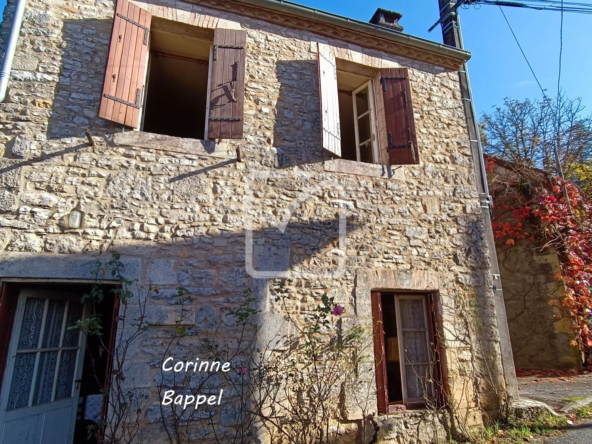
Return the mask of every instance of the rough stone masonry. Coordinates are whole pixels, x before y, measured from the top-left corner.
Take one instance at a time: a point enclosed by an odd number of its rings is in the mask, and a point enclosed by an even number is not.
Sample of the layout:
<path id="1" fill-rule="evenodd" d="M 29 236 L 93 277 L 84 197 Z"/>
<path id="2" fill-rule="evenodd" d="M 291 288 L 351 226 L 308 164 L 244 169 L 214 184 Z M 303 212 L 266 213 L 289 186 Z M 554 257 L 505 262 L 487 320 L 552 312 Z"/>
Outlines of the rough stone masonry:
<path id="1" fill-rule="evenodd" d="M 209 149 L 215 142 L 191 141 L 134 132 L 97 117 L 115 4 L 113 0 L 29 0 L 19 41 L 7 99 L 0 107 L 0 278 L 88 280 L 93 257 L 89 252 L 120 251 L 129 274 L 145 286 L 158 285 L 161 291 L 149 301 L 147 317 L 152 326 L 130 356 L 127 378 L 148 393 L 147 411 L 139 438 L 165 443 L 157 418 L 158 392 L 155 385 L 162 336 L 174 323 L 179 309 L 168 301 L 181 285 L 194 297 L 187 326 L 193 329 L 226 322 L 225 314 L 240 302 L 245 288 L 251 288 L 272 320 L 267 283 L 250 278 L 245 269 L 245 219 L 252 220 L 257 268 L 316 272 L 333 267 L 340 258 L 334 220 L 341 209 L 349 214 L 343 274 L 338 280 L 324 273 L 317 279 L 294 279 L 290 286 L 293 311 L 304 312 L 318 303 L 321 295 L 327 292 L 346 308 L 344 316 L 370 322 L 370 289 L 438 291 L 451 398 L 469 427 L 498 415 L 504 388 L 489 263 L 457 73 L 442 67 L 322 37 L 310 31 L 294 29 L 193 3 L 171 0 L 134 1 L 157 17 L 184 23 L 199 14 L 203 27 L 247 30 L 244 139 L 216 141 L 214 156 Z M 392 178 L 384 177 L 380 166 L 335 160 L 320 147 L 320 119 L 316 45 L 318 41 L 330 44 L 336 57 L 375 68 L 408 67 L 410 74 L 421 163 L 394 167 Z M 415 423 L 419 413 L 409 412 L 379 418 L 382 442 L 430 442 L 433 436 L 417 437 Z M 269 224 L 270 216 L 281 217 L 302 193 L 310 195 L 293 211 L 285 235 Z M 233 427 L 237 416 L 222 405 L 213 409 L 219 427 Z M 74 209 L 83 213 L 83 227 L 69 230 L 59 222 Z M 8 0 L 2 25 L 1 44 L 6 42 L 16 1 Z M 177 354 L 192 357 L 190 335 L 178 346 Z M 313 185 L 323 183 L 339 184 L 339 190 Z M 84 131 L 90 132 L 96 145 L 89 144 Z M 360 419 L 352 408 L 350 420 Z"/>

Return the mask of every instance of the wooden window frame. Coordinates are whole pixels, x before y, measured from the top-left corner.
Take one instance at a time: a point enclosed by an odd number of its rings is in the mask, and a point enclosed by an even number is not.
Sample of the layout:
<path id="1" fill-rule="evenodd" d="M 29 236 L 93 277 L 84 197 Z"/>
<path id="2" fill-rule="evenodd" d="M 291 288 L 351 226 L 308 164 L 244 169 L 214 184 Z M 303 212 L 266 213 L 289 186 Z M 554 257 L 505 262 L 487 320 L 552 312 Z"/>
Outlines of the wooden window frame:
<path id="1" fill-rule="evenodd" d="M 375 164 L 380 164 L 379 159 L 378 141 L 376 125 L 376 119 L 373 84 L 373 80 L 369 79 L 368 81 L 352 92 L 354 122 L 357 162 Z M 370 116 L 370 126 L 371 136 L 370 141 L 372 148 L 372 162 L 362 162 L 360 148 L 361 144 L 368 141 L 359 141 L 359 125 L 358 120 L 367 114 Z M 356 94 L 366 89 L 368 92 L 368 110 L 360 116 L 358 114 L 357 107 Z"/>
<path id="2" fill-rule="evenodd" d="M 405 378 L 405 365 L 403 361 L 399 362 L 401 377 L 401 384 L 403 395 L 403 402 L 396 402 L 390 403 L 388 397 L 388 386 L 382 310 L 382 295 L 386 293 L 393 294 L 395 305 L 397 328 L 397 335 L 401 359 L 404 360 L 404 349 L 401 325 L 401 314 L 399 303 L 401 297 L 409 299 L 422 299 L 425 319 L 427 327 L 426 333 L 432 361 L 428 364 L 432 369 L 431 397 L 438 406 L 443 406 L 447 403 L 444 391 L 446 377 L 444 357 L 440 343 L 437 339 L 438 323 L 441 322 L 437 319 L 436 304 L 437 294 L 429 292 L 404 292 L 393 290 L 371 291 L 371 300 L 373 323 L 375 370 L 378 413 L 383 414 L 395 413 L 399 410 L 396 406 L 401 404 L 410 409 L 419 409 L 427 407 L 424 399 L 408 399 Z"/>

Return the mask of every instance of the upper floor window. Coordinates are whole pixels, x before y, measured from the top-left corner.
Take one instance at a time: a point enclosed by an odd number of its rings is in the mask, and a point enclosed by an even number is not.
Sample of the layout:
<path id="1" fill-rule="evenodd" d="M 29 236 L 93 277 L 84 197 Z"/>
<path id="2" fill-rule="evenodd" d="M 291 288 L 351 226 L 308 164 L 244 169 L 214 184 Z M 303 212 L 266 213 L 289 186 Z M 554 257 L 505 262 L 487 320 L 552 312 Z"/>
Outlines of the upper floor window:
<path id="1" fill-rule="evenodd" d="M 372 88 L 372 80 L 337 70 L 337 78 L 339 109 L 339 124 L 341 144 L 341 158 L 349 160 L 370 163 L 380 163 L 376 133 L 376 126 Z"/>
<path id="2" fill-rule="evenodd" d="M 338 71 L 337 62 L 328 45 L 318 43 L 318 50 L 323 147 L 339 157 L 360 162 L 395 165 L 420 163 L 418 151 L 409 74 L 407 68 L 395 68 L 376 70 L 371 77 L 358 76 L 348 72 Z"/>
<path id="3" fill-rule="evenodd" d="M 210 30 L 159 19 L 153 21 L 151 13 L 125 0 L 118 0 L 116 8 L 102 96 L 99 117 L 130 127 L 166 135 L 204 139 L 240 139 L 243 135 L 243 126 L 246 32 L 227 29 Z"/>

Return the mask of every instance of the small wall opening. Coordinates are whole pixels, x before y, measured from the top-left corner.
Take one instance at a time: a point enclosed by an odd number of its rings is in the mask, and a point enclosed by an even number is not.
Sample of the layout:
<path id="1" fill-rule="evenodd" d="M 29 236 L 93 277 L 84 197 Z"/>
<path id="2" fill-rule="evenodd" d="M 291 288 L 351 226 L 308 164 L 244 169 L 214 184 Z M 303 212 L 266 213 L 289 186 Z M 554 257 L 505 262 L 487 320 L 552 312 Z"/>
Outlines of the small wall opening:
<path id="1" fill-rule="evenodd" d="M 211 42 L 168 32 L 157 31 L 152 31 L 150 47 L 150 58 L 147 79 L 144 116 L 142 130 L 148 132 L 185 138 L 204 139 L 207 104 L 209 66 L 208 62 Z"/>

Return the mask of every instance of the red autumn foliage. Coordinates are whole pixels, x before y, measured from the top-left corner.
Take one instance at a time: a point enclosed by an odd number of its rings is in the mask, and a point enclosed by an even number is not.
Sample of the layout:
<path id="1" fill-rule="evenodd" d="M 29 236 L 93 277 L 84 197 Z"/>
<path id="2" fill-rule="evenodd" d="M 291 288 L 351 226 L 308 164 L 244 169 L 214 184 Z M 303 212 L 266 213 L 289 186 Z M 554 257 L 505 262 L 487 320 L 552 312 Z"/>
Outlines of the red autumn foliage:
<path id="1" fill-rule="evenodd" d="M 561 276 L 555 278 L 564 282 L 566 294 L 563 304 L 570 309 L 576 337 L 574 345 L 579 347 L 592 365 L 592 203 L 575 184 L 532 168 L 521 167 L 492 157 L 487 157 L 487 169 L 491 193 L 495 202 L 493 227 L 496 240 L 511 248 L 520 241 L 541 242 L 544 249 L 553 247 L 557 251 L 561 267 Z M 496 173 L 495 164 L 502 165 L 505 171 L 509 171 L 508 178 Z"/>

